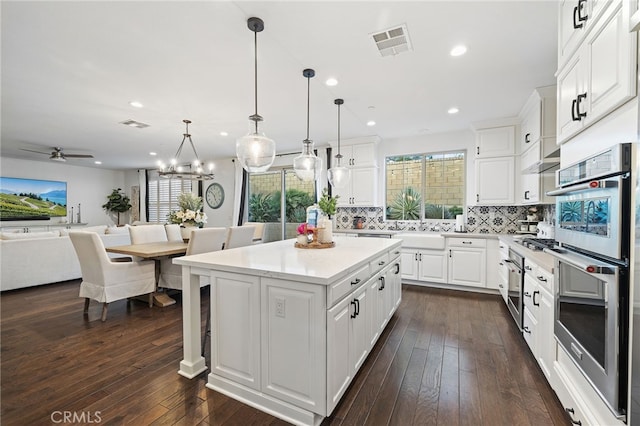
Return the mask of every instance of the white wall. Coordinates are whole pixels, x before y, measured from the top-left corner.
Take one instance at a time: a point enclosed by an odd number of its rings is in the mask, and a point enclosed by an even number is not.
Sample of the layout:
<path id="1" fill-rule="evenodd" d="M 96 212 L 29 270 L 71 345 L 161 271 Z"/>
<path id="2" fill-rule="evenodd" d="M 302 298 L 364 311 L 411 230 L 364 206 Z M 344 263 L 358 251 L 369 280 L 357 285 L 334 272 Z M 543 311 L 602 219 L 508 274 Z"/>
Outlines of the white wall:
<path id="1" fill-rule="evenodd" d="M 217 209 L 213 209 L 209 207 L 205 199 L 204 206 L 204 211 L 208 218 L 206 227 L 227 227 L 236 225 L 237 218 L 233 218 L 233 212 L 235 185 L 235 166 L 232 159 L 215 160 L 215 167 L 214 171 L 215 177 L 212 181 L 203 181 L 203 198 L 205 197 L 207 188 L 214 182 L 220 183 L 225 193 L 225 198 L 223 204 Z"/>
<path id="2" fill-rule="evenodd" d="M 101 207 L 107 201 L 107 197 L 114 188 L 121 188 L 129 193 L 129 188 L 125 188 L 125 173 L 121 171 L 107 170 L 97 168 L 77 166 L 69 163 L 34 161 L 0 157 L 0 174 L 4 177 L 12 177 L 63 181 L 67 182 L 67 201 L 68 219 L 70 219 L 71 206 L 75 207 L 73 212 L 77 214 L 77 206 L 81 203 L 81 221 L 91 225 L 108 224 L 113 224 L 114 222 Z M 2 222 L 4 226 L 43 225 L 60 222 L 62 218 L 54 218 L 49 221 L 12 221 Z M 76 217 L 72 220 L 76 223 Z"/>

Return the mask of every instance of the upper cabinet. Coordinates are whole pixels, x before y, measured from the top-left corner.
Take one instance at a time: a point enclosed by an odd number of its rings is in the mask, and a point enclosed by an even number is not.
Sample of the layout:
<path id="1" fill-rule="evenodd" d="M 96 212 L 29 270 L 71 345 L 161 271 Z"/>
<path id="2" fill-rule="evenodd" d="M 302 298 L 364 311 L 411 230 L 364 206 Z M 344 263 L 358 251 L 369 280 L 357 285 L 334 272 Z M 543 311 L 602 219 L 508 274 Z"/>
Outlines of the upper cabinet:
<path id="1" fill-rule="evenodd" d="M 523 107 L 519 115 L 521 121 L 519 142 L 520 148 L 520 153 L 523 154 L 539 142 L 541 147 L 539 151 L 542 159 L 555 153 L 558 149 L 555 144 L 556 128 L 556 85 L 538 88 L 534 90 Z M 522 163 L 521 166 L 523 169 L 531 165 Z"/>
<path id="2" fill-rule="evenodd" d="M 621 0 L 602 0 L 594 1 L 582 0 L 569 7 L 570 2 L 564 2 L 560 6 L 559 67 L 557 78 L 557 142 L 561 144 L 636 96 L 637 33 L 629 32 L 629 10 Z M 567 27 L 569 9 L 573 20 L 574 13 L 578 24 L 575 33 L 570 33 Z"/>
<path id="3" fill-rule="evenodd" d="M 377 205 L 377 184 L 379 177 L 377 159 L 377 144 L 379 141 L 379 137 L 365 137 L 361 138 L 342 140 L 340 148 L 342 156 L 342 165 L 351 169 L 351 178 L 349 183 L 346 188 L 339 189 L 333 188 L 333 194 L 339 196 L 338 202 L 338 206 L 346 207 L 348 206 L 352 207 L 359 206 L 368 207 Z M 329 142 L 333 150 L 332 157 L 337 154 L 337 147 L 336 142 Z M 335 161 L 334 157 L 331 161 Z"/>
<path id="4" fill-rule="evenodd" d="M 476 158 L 488 158 L 504 156 L 511 156 L 515 154 L 515 126 L 502 126 L 496 127 L 476 129 Z"/>
<path id="5" fill-rule="evenodd" d="M 373 143 L 363 143 L 361 144 L 341 146 L 341 154 L 343 155 L 342 164 L 345 166 L 353 168 L 356 167 L 376 167 L 376 145 Z"/>

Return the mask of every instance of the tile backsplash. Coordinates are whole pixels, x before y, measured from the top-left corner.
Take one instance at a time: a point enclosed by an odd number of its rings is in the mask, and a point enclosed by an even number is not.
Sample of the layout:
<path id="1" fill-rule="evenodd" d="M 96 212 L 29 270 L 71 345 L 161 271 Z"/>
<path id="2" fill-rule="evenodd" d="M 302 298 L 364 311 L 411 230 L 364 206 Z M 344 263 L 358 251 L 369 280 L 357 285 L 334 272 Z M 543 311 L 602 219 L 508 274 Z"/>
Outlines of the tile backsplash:
<path id="1" fill-rule="evenodd" d="M 533 207 L 537 210 L 536 214 L 539 219 L 554 223 L 555 205 L 537 205 L 539 206 L 479 206 L 467 207 L 465 218 L 465 225 L 467 232 L 476 233 L 516 233 L 520 228 L 520 220 L 525 220 L 529 210 Z M 374 230 L 392 230 L 415 231 L 420 230 L 420 222 L 415 220 L 401 221 L 390 220 L 385 222 L 383 207 L 338 207 L 336 217 L 336 229 L 353 229 L 354 218 L 358 216 L 364 221 L 363 229 Z M 455 220 L 424 220 L 421 230 L 445 232 L 454 232 Z"/>

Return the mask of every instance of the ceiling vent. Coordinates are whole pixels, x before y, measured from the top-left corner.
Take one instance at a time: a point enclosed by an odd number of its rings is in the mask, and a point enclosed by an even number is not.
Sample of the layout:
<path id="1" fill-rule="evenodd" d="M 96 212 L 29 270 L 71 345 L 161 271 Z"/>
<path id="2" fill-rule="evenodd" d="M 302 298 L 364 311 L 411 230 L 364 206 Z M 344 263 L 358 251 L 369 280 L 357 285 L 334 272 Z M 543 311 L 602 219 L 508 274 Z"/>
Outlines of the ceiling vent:
<path id="1" fill-rule="evenodd" d="M 150 125 L 130 119 L 122 122 L 119 123 L 129 126 L 141 129 L 148 127 Z"/>
<path id="2" fill-rule="evenodd" d="M 383 31 L 371 34 L 371 36 L 381 56 L 394 56 L 401 53 L 411 51 L 412 49 L 407 28 L 404 24 Z"/>

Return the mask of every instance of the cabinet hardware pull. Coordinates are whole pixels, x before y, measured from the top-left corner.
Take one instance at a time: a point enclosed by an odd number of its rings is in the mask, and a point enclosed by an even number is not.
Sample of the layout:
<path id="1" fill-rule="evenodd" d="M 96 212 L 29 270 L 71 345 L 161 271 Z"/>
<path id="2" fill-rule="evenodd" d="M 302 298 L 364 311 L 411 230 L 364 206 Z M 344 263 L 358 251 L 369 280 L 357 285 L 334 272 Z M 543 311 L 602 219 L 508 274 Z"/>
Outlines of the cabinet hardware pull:
<path id="1" fill-rule="evenodd" d="M 578 359 L 582 360 L 582 356 L 583 354 L 581 350 L 572 342 L 570 343 L 570 347 L 572 351 L 578 358 Z"/>
<path id="2" fill-rule="evenodd" d="M 394 254 L 396 255 L 400 254 L 400 251 L 395 251 Z"/>
<path id="3" fill-rule="evenodd" d="M 356 317 L 357 316 L 356 305 L 356 299 L 355 299 L 351 301 L 351 303 L 354 307 L 353 313 L 350 316 L 352 319 Z"/>
<path id="4" fill-rule="evenodd" d="M 525 136 L 525 143 L 530 143 L 530 133 L 527 133 Z"/>
<path id="5" fill-rule="evenodd" d="M 381 261 L 377 264 L 380 266 L 384 265 L 386 262 L 385 261 Z"/>
<path id="6" fill-rule="evenodd" d="M 525 264 L 525 268 L 527 271 L 531 271 L 532 269 L 530 266 L 526 265 Z"/>
<path id="7" fill-rule="evenodd" d="M 576 21 L 581 21 L 579 14 L 579 8 L 580 2 L 579 5 L 575 7 L 574 6 L 573 15 L 573 25 L 574 29 L 578 29 L 583 28 L 583 24 L 582 22 L 578 22 Z"/>
<path id="8" fill-rule="evenodd" d="M 525 200 L 529 200 L 530 199 L 528 194 L 531 192 L 528 190 L 524 192 L 524 198 Z"/>
<path id="9" fill-rule="evenodd" d="M 507 259 L 503 260 L 505 263 L 513 263 L 511 260 Z"/>
<path id="10" fill-rule="evenodd" d="M 419 256 L 419 260 L 422 261 L 422 253 L 420 253 Z"/>
<path id="11" fill-rule="evenodd" d="M 478 203 L 479 201 L 479 194 L 476 194 L 476 199 Z"/>
<path id="12" fill-rule="evenodd" d="M 395 274 L 399 274 L 400 272 L 400 265 L 401 264 L 397 263 L 395 264 L 396 268 Z"/>
<path id="13" fill-rule="evenodd" d="M 530 329 L 526 326 L 524 328 L 523 326 L 523 331 L 529 334 L 531 334 L 531 333 Z"/>
<path id="14" fill-rule="evenodd" d="M 573 414 L 574 416 L 575 412 L 573 408 L 565 408 L 565 411 L 569 414 L 571 423 L 580 426 L 582 424 L 580 420 L 574 420 L 573 418 Z"/>
<path id="15" fill-rule="evenodd" d="M 587 116 L 587 112 L 580 112 L 580 107 L 582 100 L 586 99 L 587 98 L 587 94 L 586 92 L 578 95 L 576 101 L 577 99 L 576 108 L 576 113 L 580 122 L 582 118 Z"/>
<path id="16" fill-rule="evenodd" d="M 524 296 L 527 297 L 529 297 L 530 299 L 531 295 L 529 292 L 524 292 Z"/>
<path id="17" fill-rule="evenodd" d="M 452 257 L 452 253 L 450 249 L 449 251 L 449 257 L 451 258 Z"/>
<path id="18" fill-rule="evenodd" d="M 499 288 L 503 288 L 503 285 L 501 284 L 499 284 Z"/>
<path id="19" fill-rule="evenodd" d="M 415 261 L 418 261 L 418 253 L 416 253 L 415 256 Z"/>
<path id="20" fill-rule="evenodd" d="M 538 295 L 541 293 L 537 290 L 533 292 L 533 296 L 532 298 L 534 307 L 535 306 L 540 306 L 539 302 L 536 301 L 536 295 Z"/>
<path id="21" fill-rule="evenodd" d="M 547 282 L 547 279 L 542 276 L 537 276 L 537 279 L 542 282 Z"/>
<path id="22" fill-rule="evenodd" d="M 384 289 L 385 287 L 385 278 L 386 277 L 382 276 L 380 277 L 379 278 L 380 282 L 381 280 L 381 285 L 378 289 L 379 291 Z"/>
<path id="23" fill-rule="evenodd" d="M 472 242 L 470 241 L 462 241 L 462 244 L 472 244 Z"/>
<path id="24" fill-rule="evenodd" d="M 588 19 L 588 15 L 586 15 L 582 16 L 581 12 L 586 9 L 584 7 L 586 4 L 586 0 L 579 0 L 578 3 L 578 20 L 582 22 L 584 22 Z"/>
<path id="25" fill-rule="evenodd" d="M 355 285 L 360 283 L 361 281 L 361 279 L 357 278 L 353 281 L 351 281 L 351 285 Z"/>
<path id="26" fill-rule="evenodd" d="M 572 101 L 572 105 L 571 110 L 572 121 L 579 121 L 581 120 L 579 116 L 576 115 L 577 99 L 573 99 Z"/>
<path id="27" fill-rule="evenodd" d="M 501 266 L 503 266 L 505 265 L 501 262 L 499 262 L 500 267 Z"/>
<path id="28" fill-rule="evenodd" d="M 355 300 L 356 304 L 356 311 L 355 315 L 358 316 L 359 314 L 359 299 L 356 298 Z"/>
<path id="29" fill-rule="evenodd" d="M 480 153 L 480 149 L 478 145 L 477 150 L 477 155 L 481 154 Z"/>

